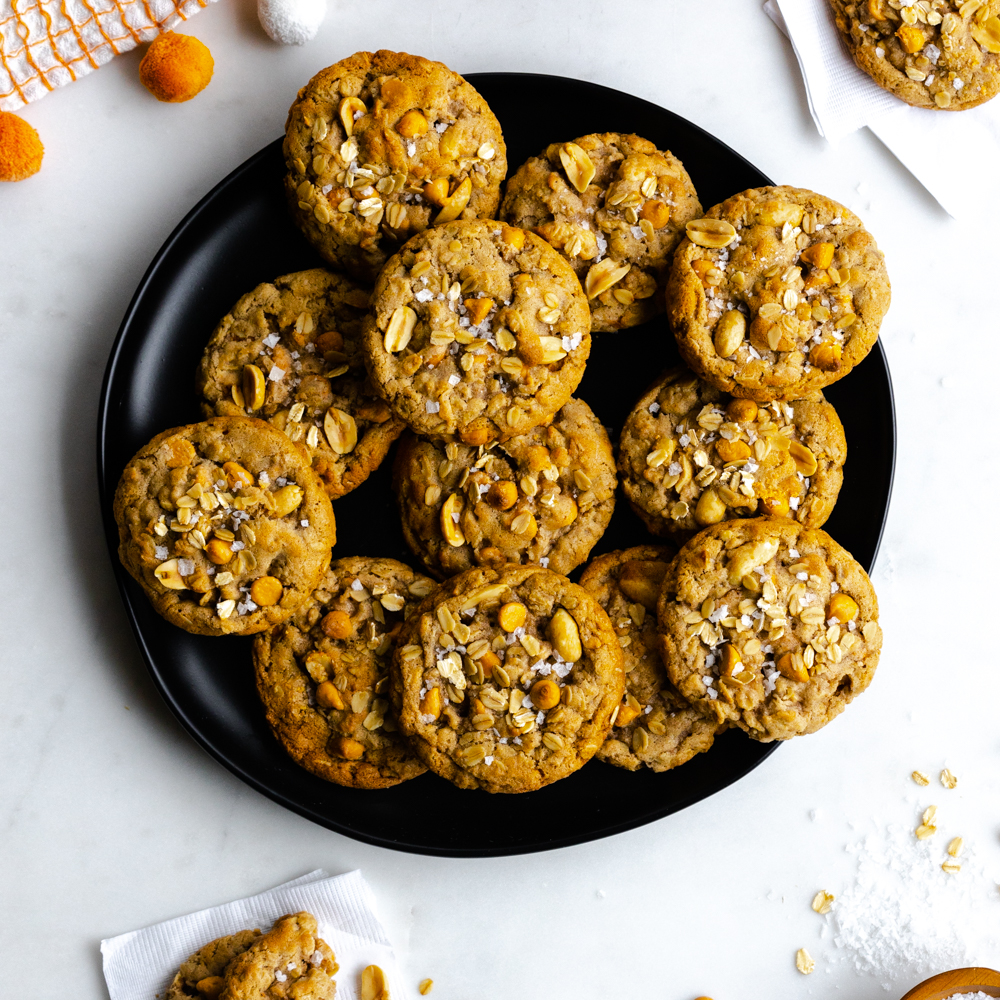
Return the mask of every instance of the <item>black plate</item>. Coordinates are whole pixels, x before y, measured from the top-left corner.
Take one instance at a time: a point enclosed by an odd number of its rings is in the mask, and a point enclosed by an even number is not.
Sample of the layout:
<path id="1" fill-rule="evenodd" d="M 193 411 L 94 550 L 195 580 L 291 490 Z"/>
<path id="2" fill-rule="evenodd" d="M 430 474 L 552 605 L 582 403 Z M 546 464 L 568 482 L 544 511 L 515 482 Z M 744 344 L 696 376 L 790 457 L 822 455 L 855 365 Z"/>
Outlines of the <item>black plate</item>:
<path id="1" fill-rule="evenodd" d="M 710 751 L 669 774 L 630 773 L 595 761 L 569 778 L 534 793 L 511 796 L 464 792 L 431 774 L 384 791 L 357 791 L 326 783 L 293 764 L 270 733 L 254 689 L 248 639 L 195 637 L 162 621 L 118 561 L 111 501 L 120 472 L 137 449 L 162 429 L 200 419 L 193 384 L 196 363 L 216 322 L 244 292 L 281 274 L 322 263 L 292 225 L 283 202 L 280 141 L 273 142 L 232 173 L 191 211 L 160 250 L 137 290 L 111 352 L 103 386 L 98 429 L 98 468 L 106 533 L 121 592 L 140 649 L 160 693 L 185 728 L 216 760 L 273 800 L 330 829 L 376 845 L 434 855 L 491 857 L 561 847 L 621 832 L 675 812 L 731 784 L 756 766 L 777 747 L 753 742 L 737 730 L 724 734 Z M 684 119 L 646 101 L 586 82 L 524 74 L 476 74 L 469 78 L 492 106 L 503 127 L 512 169 L 553 141 L 609 130 L 639 133 L 682 158 L 706 208 L 738 191 L 770 181 L 728 147 Z M 827 529 L 868 568 L 874 562 L 888 505 L 893 472 L 895 432 L 891 382 L 880 344 L 862 365 L 827 393 L 843 418 L 850 449 L 844 489 Z M 633 403 L 660 368 L 677 360 L 674 341 L 661 319 L 626 333 L 597 335 L 580 393 L 616 435 Z M 383 555 L 413 561 L 403 542 L 389 484 L 388 459 L 366 484 L 335 504 L 339 539 L 333 555 Z M 650 540 L 623 500 L 595 553 Z"/>

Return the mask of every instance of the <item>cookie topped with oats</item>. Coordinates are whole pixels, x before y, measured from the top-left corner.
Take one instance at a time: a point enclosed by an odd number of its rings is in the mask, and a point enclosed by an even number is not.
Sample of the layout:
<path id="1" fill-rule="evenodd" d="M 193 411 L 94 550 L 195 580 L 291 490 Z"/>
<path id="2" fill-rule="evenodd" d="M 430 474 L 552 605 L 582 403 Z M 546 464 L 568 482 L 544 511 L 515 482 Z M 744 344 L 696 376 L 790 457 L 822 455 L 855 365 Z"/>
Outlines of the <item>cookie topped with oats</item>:
<path id="1" fill-rule="evenodd" d="M 165 431 L 141 448 L 124 469 L 114 497 L 114 515 L 119 529 L 121 562 L 143 589 L 159 614 L 188 632 L 205 635 L 248 634 L 259 632 L 287 620 L 306 600 L 326 570 L 336 538 L 333 510 L 322 484 L 294 444 L 286 436 L 264 421 L 245 417 L 220 417 Z"/>
<path id="2" fill-rule="evenodd" d="M 483 98 L 467 81 L 439 62 L 382 49 L 375 53 L 359 52 L 317 73 L 301 91 L 289 111 L 284 146 L 286 192 L 296 223 L 325 259 L 366 281 L 373 281 L 385 262 L 407 239 L 429 227 L 457 219 L 492 218 L 499 204 L 499 187 L 507 172 L 506 151 L 499 123 Z"/>
<path id="3" fill-rule="evenodd" d="M 599 759 L 631 771 L 646 766 L 655 771 L 669 771 L 710 748 L 721 726 L 692 707 L 671 684 L 658 651 L 656 611 L 660 588 L 675 552 L 671 546 L 641 546 L 607 553 L 593 560 L 580 577 L 580 585 L 591 593 L 608 613 L 621 647 L 626 678 L 625 696 L 613 718 L 613 730 L 597 754 Z"/>
<path id="4" fill-rule="evenodd" d="M 332 499 L 343 495 L 357 487 L 377 468 L 404 426 L 375 391 L 366 372 L 361 346 L 361 332 L 371 293 L 348 278 L 317 268 L 282 276 L 244 295 L 218 325 L 206 348 L 196 376 L 205 416 L 253 415 L 264 419 L 288 435 L 307 455 Z"/>
<path id="5" fill-rule="evenodd" d="M 913 106 L 956 111 L 974 107 L 994 97 L 1000 89 L 1000 5 L 992 0 L 829 0 L 838 29 L 856 64 L 883 88 Z"/>
<path id="6" fill-rule="evenodd" d="M 612 714 L 622 697 L 624 686 L 621 650 L 606 613 L 587 591 L 559 575 L 540 567 L 508 565 L 499 570 L 477 567 L 447 581 L 425 601 L 403 626 L 391 667 L 391 699 L 400 727 L 428 768 L 462 788 L 481 788 L 493 792 L 524 792 L 538 789 L 575 771 L 599 749 L 610 730 Z"/>
<path id="7" fill-rule="evenodd" d="M 864 569 L 822 529 L 809 529 L 785 518 L 760 518 L 719 523 L 700 532 L 681 549 L 664 579 L 658 603 L 661 654 L 672 682 L 683 696 L 711 720 L 734 723 L 756 740 L 767 742 L 815 732 L 837 716 L 852 699 L 866 689 L 876 670 L 882 639 L 875 593 Z"/>
<path id="8" fill-rule="evenodd" d="M 617 458 L 623 489 L 632 507 L 654 535 L 669 535 L 683 541 L 702 527 L 727 519 L 765 514 L 790 517 L 809 527 L 820 527 L 831 515 L 841 487 L 847 451 L 843 427 L 835 410 L 818 392 L 805 401 L 761 403 L 729 396 L 682 367 L 666 371 L 639 400 L 623 426 Z"/>
<path id="9" fill-rule="evenodd" d="M 439 226 L 414 237 L 384 268 L 375 286 L 372 311 L 363 330 L 366 360 L 375 385 L 397 415 L 420 435 L 476 446 L 522 434 L 553 416 L 569 399 L 583 375 L 591 344 L 589 308 L 579 283 L 567 262 L 538 235 L 493 221 L 461 221 Z"/>
<path id="10" fill-rule="evenodd" d="M 444 444 L 407 433 L 399 444 L 394 465 L 394 480 L 405 540 L 435 576 L 450 576 L 479 564 L 498 568 L 506 563 L 533 562 L 565 575 L 584 561 L 605 530 L 614 511 L 617 479 L 610 441 L 602 424 L 583 400 L 570 399 L 550 422 L 500 443 L 476 447 L 451 442 Z"/>
<path id="11" fill-rule="evenodd" d="M 537 232 L 568 260 L 583 285 L 591 305 L 592 332 L 612 331 L 635 326 L 663 311 L 662 293 L 672 252 L 684 234 L 684 224 L 700 215 L 702 209 L 690 178 L 680 161 L 668 151 L 659 151 L 652 142 L 632 134 L 608 133 L 587 135 L 570 142 L 552 144 L 539 156 L 530 158 L 508 182 L 499 217 L 510 224 Z"/>
<path id="12" fill-rule="evenodd" d="M 767 187 L 747 190 L 710 209 L 704 218 L 687 223 L 686 236 L 674 255 L 666 297 L 667 312 L 683 358 L 699 376 L 726 393 L 759 401 L 800 399 L 844 377 L 872 349 L 890 301 L 890 286 L 882 254 L 858 217 L 838 203 L 808 190 L 790 187 Z"/>
<path id="13" fill-rule="evenodd" d="M 320 585 L 289 621 L 256 637 L 253 652 L 258 691 L 275 734 L 295 762 L 325 780 L 356 788 L 386 788 L 422 774 L 425 768 L 408 748 L 388 711 L 388 663 L 403 621 L 437 585 L 393 559 L 352 557 L 333 562 Z"/>
<path id="14" fill-rule="evenodd" d="M 261 930 L 244 930 L 214 940 L 205 945 L 183 962 L 166 991 L 165 1000 L 205 1000 L 219 995 L 225 984 L 224 975 L 226 970 L 236 957 L 244 952 L 261 938 Z"/>

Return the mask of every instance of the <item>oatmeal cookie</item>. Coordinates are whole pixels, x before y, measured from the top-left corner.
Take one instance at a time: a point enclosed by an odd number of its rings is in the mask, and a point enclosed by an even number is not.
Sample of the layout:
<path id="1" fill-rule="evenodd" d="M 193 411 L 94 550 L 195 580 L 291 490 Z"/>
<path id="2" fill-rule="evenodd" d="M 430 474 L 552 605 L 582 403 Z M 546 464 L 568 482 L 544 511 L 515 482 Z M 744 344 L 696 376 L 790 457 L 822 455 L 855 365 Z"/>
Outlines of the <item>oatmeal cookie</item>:
<path id="1" fill-rule="evenodd" d="M 607 133 L 584 136 L 571 142 L 551 144 L 542 154 L 527 161 L 508 182 L 499 217 L 510 224 L 537 232 L 568 260 L 585 289 L 591 304 L 591 331 L 613 331 L 644 323 L 663 310 L 662 294 L 671 255 L 683 235 L 686 222 L 699 216 L 702 210 L 693 185 L 681 162 L 668 151 L 660 151 L 650 141 L 631 134 Z"/>
<path id="2" fill-rule="evenodd" d="M 291 620 L 255 638 L 254 652 L 257 686 L 270 726 L 291 757 L 304 768 L 326 780 L 356 788 L 385 788 L 423 773 L 426 768 L 412 755 L 388 713 L 388 661 L 402 622 L 437 585 L 393 559 L 352 557 L 333 562 L 319 587 Z"/>
<path id="3" fill-rule="evenodd" d="M 224 975 L 231 962 L 261 938 L 261 930 L 242 930 L 234 934 L 221 937 L 208 943 L 183 962 L 167 990 L 164 1000 L 201 1000 L 218 995 L 224 985 Z"/>
<path id="4" fill-rule="evenodd" d="M 334 977 L 338 967 L 333 951 L 325 941 L 317 936 L 317 923 L 315 917 L 306 911 L 279 917 L 271 929 L 232 962 L 224 975 L 224 987 L 218 996 L 219 1000 L 284 1000 L 291 997 L 297 1000 L 334 1000 L 336 989 Z"/>
<path id="5" fill-rule="evenodd" d="M 610 729 L 612 714 L 624 691 L 621 650 L 606 613 L 586 591 L 559 575 L 538 566 L 507 566 L 499 570 L 477 567 L 449 580 L 428 597 L 403 626 L 390 670 L 390 696 L 401 729 L 429 768 L 462 788 L 482 788 L 492 792 L 523 792 L 535 790 L 575 771 L 601 747 Z"/>
<path id="6" fill-rule="evenodd" d="M 536 563 L 564 575 L 583 562 L 610 522 L 615 503 L 616 474 L 611 447 L 605 428 L 584 401 L 571 398 L 548 424 L 490 447 L 434 442 L 408 433 L 401 442 L 394 465 L 394 483 L 406 541 L 436 577 L 450 576 L 479 564 L 498 568 L 505 563 Z"/>
<path id="7" fill-rule="evenodd" d="M 631 505 L 652 533 L 685 540 L 702 527 L 730 518 L 767 514 L 790 517 L 808 527 L 820 527 L 831 514 L 840 491 L 847 451 L 842 424 L 834 408 L 817 391 L 811 399 L 786 402 L 758 403 L 725 394 L 682 367 L 666 371 L 639 400 L 624 424 L 619 445 L 618 464 L 624 491 Z"/>
<path id="8" fill-rule="evenodd" d="M 875 673 L 882 642 L 876 596 L 866 573 L 853 557 L 821 529 L 806 528 L 788 519 L 768 517 L 726 522 L 704 529 L 683 547 L 665 576 L 658 603 L 659 648 L 672 683 L 697 709 L 718 722 L 732 722 L 763 743 L 815 732 L 837 716 L 854 697 L 865 690 Z"/>
<path id="9" fill-rule="evenodd" d="M 365 323 L 364 340 L 367 364 L 377 388 L 396 413 L 416 432 L 439 439 L 477 445 L 523 433 L 552 416 L 570 397 L 582 378 L 591 344 L 589 311 L 584 293 L 567 262 L 539 236 L 493 221 L 462 221 L 440 226 L 412 238 L 381 272 L 373 296 L 373 310 Z"/>
<path id="10" fill-rule="evenodd" d="M 626 678 L 625 695 L 613 719 L 613 730 L 597 754 L 597 758 L 632 771 L 645 765 L 658 773 L 678 766 L 710 748 L 721 725 L 693 708 L 670 683 L 658 651 L 656 609 L 660 586 L 676 549 L 660 546 L 640 546 L 599 556 L 587 567 L 580 579 L 580 586 L 592 594 L 608 614 L 621 645 Z"/>
<path id="11" fill-rule="evenodd" d="M 322 484 L 294 444 L 286 436 L 264 421 L 243 417 L 220 417 L 165 431 L 140 450 L 124 469 L 115 494 L 114 513 L 120 536 L 119 557 L 161 616 L 187 631 L 202 635 L 249 634 L 262 631 L 290 618 L 321 580 L 336 540 L 333 510 Z"/>
<path id="12" fill-rule="evenodd" d="M 789 187 L 765 187 L 742 192 L 709 210 L 705 218 L 688 223 L 685 236 L 674 255 L 666 297 L 667 310 L 683 359 L 706 381 L 736 396 L 760 401 L 799 399 L 840 379 L 865 358 L 877 339 L 880 323 L 890 304 L 890 287 L 883 256 L 858 217 L 838 203 L 807 190 Z"/>
<path id="13" fill-rule="evenodd" d="M 332 499 L 342 496 L 361 484 L 380 463 L 404 426 L 375 391 L 365 369 L 361 348 L 361 330 L 371 292 L 347 278 L 318 268 L 278 277 L 273 283 L 264 283 L 242 297 L 218 325 L 207 346 L 198 369 L 197 384 L 205 416 L 256 415 L 285 432 L 306 454 Z"/>
<path id="14" fill-rule="evenodd" d="M 359 52 L 319 72 L 299 93 L 288 114 L 284 147 L 286 169 L 285 188 L 296 223 L 326 260 L 372 282 L 390 256 L 410 237 L 430 227 L 458 219 L 493 218 L 499 202 L 499 188 L 507 171 L 506 151 L 499 123 L 481 96 L 468 82 L 442 64 L 421 57 L 382 50 L 374 53 Z"/>
<path id="15" fill-rule="evenodd" d="M 1000 89 L 1000 2 L 996 0 L 926 0 L 908 3 L 903 0 L 829 0 L 838 28 L 855 63 L 881 87 L 913 106 L 956 111 L 974 107 L 994 97 Z"/>

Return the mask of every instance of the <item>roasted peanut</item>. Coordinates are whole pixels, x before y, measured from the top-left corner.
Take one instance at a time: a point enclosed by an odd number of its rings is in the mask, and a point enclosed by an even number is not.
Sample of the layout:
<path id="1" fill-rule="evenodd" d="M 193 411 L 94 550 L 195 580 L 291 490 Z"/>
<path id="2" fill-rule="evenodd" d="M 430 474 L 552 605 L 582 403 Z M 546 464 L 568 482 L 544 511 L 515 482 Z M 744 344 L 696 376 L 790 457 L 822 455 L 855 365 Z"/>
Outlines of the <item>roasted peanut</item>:
<path id="1" fill-rule="evenodd" d="M 442 534 L 449 545 L 456 547 L 464 545 L 466 540 L 463 532 L 458 522 L 463 506 L 462 495 L 454 493 L 447 498 L 442 506 L 440 519 Z"/>
<path id="2" fill-rule="evenodd" d="M 558 608 L 553 615 L 549 624 L 549 637 L 554 647 L 565 662 L 576 662 L 582 655 L 582 645 L 578 627 L 576 622 L 569 612 L 562 608 Z"/>
<path id="3" fill-rule="evenodd" d="M 820 242 L 812 245 L 803 250 L 800 255 L 801 260 L 819 269 L 826 269 L 832 264 L 833 260 L 835 247 L 833 243 L 825 242 Z"/>
<path id="4" fill-rule="evenodd" d="M 818 467 L 818 462 L 813 452 L 806 446 L 800 442 L 792 440 L 789 445 L 789 454 L 795 463 L 797 471 L 807 477 L 814 475 Z"/>
<path id="5" fill-rule="evenodd" d="M 369 965 L 362 971 L 361 980 L 361 1000 L 389 1000 L 389 993 L 385 981 L 383 972 L 378 965 Z"/>
<path id="6" fill-rule="evenodd" d="M 726 515 L 727 506 L 720 498 L 717 492 L 711 488 L 707 488 L 702 492 L 695 509 L 694 516 L 699 525 L 704 526 L 715 524 L 723 520 Z"/>
<path id="7" fill-rule="evenodd" d="M 235 489 L 254 485 L 254 478 L 250 472 L 237 462 L 230 461 L 223 464 L 222 469 L 228 484 L 231 489 Z"/>
<path id="8" fill-rule="evenodd" d="M 291 513 L 299 507 L 303 498 L 303 490 L 297 484 L 291 483 L 275 491 L 272 495 L 275 515 L 281 517 Z"/>
<path id="9" fill-rule="evenodd" d="M 157 580 L 166 588 L 176 590 L 184 590 L 188 588 L 179 572 L 177 559 L 170 559 L 160 564 L 155 568 L 154 573 Z"/>
<path id="10" fill-rule="evenodd" d="M 775 665 L 781 675 L 788 679 L 803 683 L 809 681 L 809 674 L 800 655 L 789 652 L 778 655 L 775 659 Z"/>
<path id="11" fill-rule="evenodd" d="M 746 320 L 744 314 L 737 310 L 728 310 L 718 321 L 714 334 L 713 341 L 717 354 L 723 358 L 729 358 L 736 352 L 744 340 L 746 331 Z"/>
<path id="12" fill-rule="evenodd" d="M 745 399 L 733 398 L 727 406 L 726 410 L 726 414 L 729 419 L 734 422 L 751 422 L 756 419 L 759 411 L 757 403 L 749 399 Z"/>
<path id="13" fill-rule="evenodd" d="M 329 745 L 332 753 L 337 756 L 342 757 L 348 760 L 357 760 L 364 756 L 364 745 L 358 741 L 345 736 L 340 736 L 330 741 Z"/>
<path id="14" fill-rule="evenodd" d="M 512 632 L 524 625 L 526 618 L 526 609 L 524 605 L 518 602 L 510 602 L 503 605 L 499 610 L 498 619 L 501 628 L 507 632 Z"/>
<path id="15" fill-rule="evenodd" d="M 213 538 L 206 543 L 204 550 L 206 554 L 213 564 L 218 565 L 224 565 L 230 561 L 233 557 L 233 550 L 230 542 L 219 538 Z"/>
<path id="16" fill-rule="evenodd" d="M 266 380 L 260 368 L 253 364 L 248 364 L 243 367 L 242 380 L 242 390 L 245 407 L 255 412 L 264 404 L 266 391 Z"/>
<path id="17" fill-rule="evenodd" d="M 318 685 L 316 692 L 316 701 L 322 708 L 341 710 L 345 710 L 345 704 L 340 692 L 332 681 L 327 680 Z"/>
<path id="18" fill-rule="evenodd" d="M 325 635 L 330 638 L 340 640 L 349 638 L 353 632 L 353 624 L 349 615 L 341 610 L 334 610 L 327 613 L 321 620 L 321 628 Z"/>
<path id="19" fill-rule="evenodd" d="M 447 198 L 449 189 L 449 183 L 447 178 L 443 177 L 439 177 L 426 183 L 423 188 L 423 194 L 424 198 L 436 206 L 441 207 Z"/>
<path id="20" fill-rule="evenodd" d="M 280 601 L 283 591 L 283 586 L 279 580 L 272 576 L 262 576 L 252 583 L 250 593 L 251 598 L 258 606 L 271 606 L 276 604 Z"/>
<path id="21" fill-rule="evenodd" d="M 841 590 L 831 596 L 827 615 L 827 619 L 831 618 L 845 624 L 855 618 L 859 612 L 859 606 L 852 598 Z"/>
<path id="22" fill-rule="evenodd" d="M 427 119 L 419 110 L 414 109 L 405 113 L 399 120 L 396 125 L 396 131 L 405 138 L 415 138 L 428 132 L 429 126 Z"/>
<path id="23" fill-rule="evenodd" d="M 225 986 L 225 981 L 223 977 L 219 976 L 209 976 L 198 981 L 195 985 L 200 996 L 207 1000 L 217 1000 Z"/>
<path id="24" fill-rule="evenodd" d="M 428 716 L 432 717 L 432 721 L 436 721 L 440 716 L 443 706 L 443 702 L 441 692 L 438 687 L 432 687 L 427 692 L 422 699 L 420 703 L 420 712 L 422 716 Z"/>
<path id="25" fill-rule="evenodd" d="M 501 480 L 491 485 L 485 497 L 487 504 L 498 510 L 507 510 L 515 505 L 518 495 L 516 484 L 508 480 Z"/>
<path id="26" fill-rule="evenodd" d="M 546 711 L 554 707 L 559 703 L 561 696 L 559 685 L 550 677 L 546 677 L 535 682 L 530 689 L 532 704 L 538 709 Z"/>
<path id="27" fill-rule="evenodd" d="M 720 438 L 713 443 L 721 461 L 725 463 L 740 461 L 747 461 L 750 457 L 752 452 L 749 445 L 745 442 L 741 440 L 730 441 L 723 438 Z"/>

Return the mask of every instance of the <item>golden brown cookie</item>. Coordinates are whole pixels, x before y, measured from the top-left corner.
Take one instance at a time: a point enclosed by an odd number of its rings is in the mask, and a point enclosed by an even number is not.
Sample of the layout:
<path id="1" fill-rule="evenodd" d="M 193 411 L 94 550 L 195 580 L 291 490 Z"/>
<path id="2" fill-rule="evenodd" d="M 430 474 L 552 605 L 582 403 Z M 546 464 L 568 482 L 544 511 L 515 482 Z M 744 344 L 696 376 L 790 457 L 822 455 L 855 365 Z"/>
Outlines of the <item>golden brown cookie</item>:
<path id="1" fill-rule="evenodd" d="M 639 546 L 602 555 L 593 560 L 580 577 L 580 586 L 592 594 L 609 616 L 621 647 L 626 678 L 625 697 L 614 716 L 612 732 L 598 752 L 598 759 L 634 771 L 645 765 L 655 771 L 666 771 L 682 764 L 711 747 L 721 726 L 692 707 L 671 684 L 658 652 L 656 609 L 660 586 L 676 550 L 662 546 Z"/>
<path id="2" fill-rule="evenodd" d="M 325 259 L 366 281 L 373 281 L 389 257 L 410 237 L 432 226 L 458 219 L 493 218 L 499 202 L 499 187 L 507 172 L 506 151 L 499 123 L 479 93 L 464 79 L 439 62 L 382 49 L 375 53 L 359 52 L 319 72 L 302 90 L 289 111 L 284 146 L 286 169 L 285 188 L 296 223 Z"/>
<path id="3" fill-rule="evenodd" d="M 255 638 L 254 655 L 258 692 L 265 706 L 268 722 L 290 756 L 305 768 L 323 779 L 356 788 L 385 788 L 422 774 L 426 768 L 411 753 L 388 710 L 388 665 L 402 622 L 435 587 L 434 582 L 393 559 L 351 557 L 333 562 L 319 587 L 291 620 Z"/>
<path id="4" fill-rule="evenodd" d="M 935 0 L 907 3 L 902 0 L 829 0 L 838 28 L 856 64 L 884 89 L 914 106 L 933 109 L 962 110 L 976 106 L 994 97 L 1000 89 L 1000 7 L 995 1 Z"/>
<path id="5" fill-rule="evenodd" d="M 183 962 L 167 990 L 164 1000 L 207 1000 L 218 995 L 224 985 L 224 975 L 231 962 L 262 937 L 260 929 L 243 931 L 221 937 L 208 943 Z"/>
<path id="6" fill-rule="evenodd" d="M 534 791 L 575 771 L 600 748 L 609 731 L 613 712 L 624 690 L 621 650 L 605 612 L 585 590 L 560 575 L 539 567 L 509 565 L 498 571 L 477 567 L 443 583 L 404 624 L 391 665 L 390 697 L 401 729 L 427 767 L 463 788 L 482 788 L 492 792 Z"/>
<path id="7" fill-rule="evenodd" d="M 696 708 L 719 723 L 732 722 L 763 743 L 815 732 L 837 716 L 852 699 L 866 689 L 876 670 L 882 641 L 876 596 L 864 569 L 822 529 L 810 529 L 784 518 L 761 518 L 726 522 L 704 529 L 682 548 L 664 579 L 658 605 L 661 654 L 672 682 Z"/>
<path id="8" fill-rule="evenodd" d="M 359 486 L 380 463 L 403 428 L 370 383 L 361 351 L 361 330 L 371 292 L 347 278 L 318 268 L 279 277 L 243 296 L 218 325 L 207 346 L 198 369 L 197 384 L 205 416 L 253 415 L 266 420 L 289 436 L 306 454 L 333 499 Z"/>
<path id="9" fill-rule="evenodd" d="M 334 1000 L 336 989 L 334 977 L 338 967 L 333 951 L 317 934 L 316 918 L 306 911 L 280 917 L 268 932 L 233 960 L 224 974 L 224 986 L 218 1000 Z"/>
<path id="10" fill-rule="evenodd" d="M 702 209 L 690 178 L 679 160 L 647 140 L 632 134 L 606 133 L 588 135 L 566 143 L 553 143 L 539 156 L 530 158 L 508 182 L 499 217 L 510 224 L 535 231 L 557 249 L 570 263 L 590 299 L 592 332 L 614 331 L 644 323 L 663 310 L 662 294 L 671 255 L 683 235 L 686 222 L 699 216 Z"/>
<path id="11" fill-rule="evenodd" d="M 120 535 L 119 558 L 163 617 L 187 631 L 201 635 L 252 634 L 289 619 L 318 584 L 330 560 L 330 550 L 336 539 L 333 510 L 322 484 L 294 444 L 286 436 L 264 421 L 243 417 L 218 417 L 163 432 L 136 453 L 123 472 L 115 494 L 114 513 Z"/>
<path id="12" fill-rule="evenodd" d="M 704 218 L 687 223 L 686 235 L 674 255 L 666 297 L 667 311 L 682 357 L 698 375 L 726 393 L 759 401 L 800 399 L 840 379 L 865 358 L 875 342 L 890 301 L 890 286 L 882 254 L 858 217 L 833 200 L 801 188 L 769 187 L 747 190 L 710 209 Z"/>
<path id="13" fill-rule="evenodd" d="M 591 344 L 589 310 L 582 289 L 567 262 L 543 240 L 531 233 L 491 221 L 452 222 L 417 235 L 385 266 L 375 286 L 372 311 L 363 331 L 366 360 L 375 385 L 399 417 L 418 433 L 439 439 L 477 445 L 523 433 L 552 416 L 570 397 L 582 378 Z"/>
<path id="14" fill-rule="evenodd" d="M 681 367 L 666 371 L 639 400 L 624 424 L 619 444 L 618 463 L 623 489 L 632 507 L 653 534 L 672 536 L 682 541 L 701 528 L 722 520 L 764 514 L 790 517 L 809 527 L 820 527 L 832 513 L 842 483 L 847 451 L 843 428 L 835 410 L 818 391 L 808 400 L 762 403 L 731 397 Z"/>
<path id="15" fill-rule="evenodd" d="M 479 564 L 498 568 L 505 563 L 533 562 L 565 575 L 585 560 L 610 521 L 614 509 L 616 480 L 613 454 L 605 428 L 584 401 L 571 398 L 548 424 L 487 448 L 436 442 L 407 433 L 399 445 L 394 466 L 394 480 L 405 540 L 436 577 L 450 576 Z"/>

